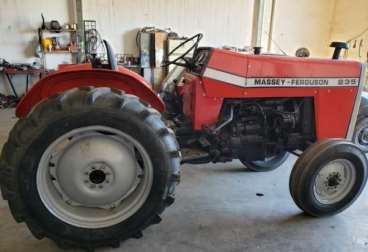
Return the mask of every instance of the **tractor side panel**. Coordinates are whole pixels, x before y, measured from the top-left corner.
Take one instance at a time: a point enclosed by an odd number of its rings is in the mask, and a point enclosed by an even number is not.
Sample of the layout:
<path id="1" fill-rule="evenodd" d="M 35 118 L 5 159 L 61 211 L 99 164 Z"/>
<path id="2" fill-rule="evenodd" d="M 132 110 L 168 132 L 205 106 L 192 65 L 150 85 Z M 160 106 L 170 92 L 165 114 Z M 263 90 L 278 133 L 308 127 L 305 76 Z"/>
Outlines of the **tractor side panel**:
<path id="1" fill-rule="evenodd" d="M 55 73 L 49 75 L 37 82 L 23 98 L 17 106 L 16 113 L 17 117 L 21 118 L 27 115 L 35 105 L 52 95 L 63 92 L 72 88 L 92 86 L 97 87 L 107 87 L 117 89 L 136 96 L 150 104 L 154 108 L 161 112 L 165 111 L 165 107 L 163 102 L 155 93 L 142 77 L 121 67 L 116 71 L 101 69 L 92 69 L 90 65 L 87 64 L 83 65 L 73 65 L 64 67 Z"/>
<path id="2" fill-rule="evenodd" d="M 286 97 L 313 97 L 315 106 L 316 131 L 318 140 L 328 138 L 346 138 L 352 113 L 358 93 L 362 66 L 360 63 L 352 61 L 319 59 L 304 59 L 292 57 L 255 55 L 233 55 L 215 48 L 206 68 L 203 73 L 203 87 L 207 96 L 213 98 L 241 98 L 245 99 L 249 98 Z M 235 66 L 231 61 L 234 57 L 238 57 L 238 61 L 243 69 L 239 69 L 239 65 Z"/>
<path id="3" fill-rule="evenodd" d="M 264 98 L 287 97 L 314 97 L 316 128 L 317 139 L 334 138 L 345 138 L 346 136 L 358 89 L 357 88 L 347 87 L 343 88 L 341 87 L 332 89 L 326 88 L 258 88 L 250 89 L 236 90 L 236 92 L 241 92 L 240 95 L 232 96 L 225 96 L 228 98 Z M 223 90 L 223 94 L 232 91 L 228 84 L 221 82 L 207 79 L 206 82 L 206 89 L 214 89 L 219 88 Z M 213 98 L 221 98 L 216 96 L 210 96 Z"/>
<path id="4" fill-rule="evenodd" d="M 218 121 L 223 102 L 223 98 L 209 97 L 205 93 L 202 81 L 199 77 L 189 74 L 185 74 L 184 79 L 186 80 L 183 89 L 183 111 L 186 116 L 192 120 L 192 125 L 194 130 L 200 130 L 206 127 L 210 127 L 216 124 Z"/>

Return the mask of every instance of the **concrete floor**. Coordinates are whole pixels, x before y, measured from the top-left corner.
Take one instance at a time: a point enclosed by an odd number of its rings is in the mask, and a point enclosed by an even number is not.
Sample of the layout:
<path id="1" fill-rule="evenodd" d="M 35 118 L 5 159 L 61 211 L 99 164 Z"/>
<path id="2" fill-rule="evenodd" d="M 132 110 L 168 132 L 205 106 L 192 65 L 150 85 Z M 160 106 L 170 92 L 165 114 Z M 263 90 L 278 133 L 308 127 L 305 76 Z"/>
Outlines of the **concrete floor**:
<path id="1" fill-rule="evenodd" d="M 238 161 L 227 164 L 212 164 L 196 166 L 186 165 L 182 167 L 183 174 L 182 181 L 177 191 L 177 199 L 175 204 L 164 212 L 162 222 L 145 230 L 143 239 L 137 240 L 130 240 L 122 244 L 119 249 L 104 248 L 97 251 L 138 251 L 142 252 L 163 251 L 212 251 L 338 251 L 368 251 L 368 196 L 366 191 L 352 207 L 337 216 L 319 219 L 304 216 L 294 203 L 289 193 L 288 186 L 288 178 L 295 158 L 291 158 L 282 167 L 275 171 L 268 173 L 257 173 L 247 172 Z M 16 224 L 10 214 L 6 202 L 0 200 L 0 252 L 33 251 L 61 251 L 48 238 L 41 241 L 34 239 L 24 224 Z M 6 140 L 8 132 L 15 121 L 12 110 L 0 110 L 0 147 Z M 263 193 L 263 197 L 256 196 L 257 193 Z"/>

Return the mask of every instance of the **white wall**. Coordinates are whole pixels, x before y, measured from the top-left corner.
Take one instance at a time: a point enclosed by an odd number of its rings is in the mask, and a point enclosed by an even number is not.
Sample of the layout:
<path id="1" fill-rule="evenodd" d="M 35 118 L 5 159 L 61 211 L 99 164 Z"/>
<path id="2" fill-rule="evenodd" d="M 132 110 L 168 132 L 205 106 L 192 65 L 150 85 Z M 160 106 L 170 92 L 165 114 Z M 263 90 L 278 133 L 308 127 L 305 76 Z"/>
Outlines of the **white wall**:
<path id="1" fill-rule="evenodd" d="M 276 0 L 276 5 L 274 18 L 273 35 L 273 39 L 287 54 L 294 55 L 296 50 L 301 47 L 307 47 L 311 52 L 311 56 L 316 57 L 325 57 L 330 55 L 329 47 L 331 26 L 333 18 L 335 0 Z M 281 52 L 274 43 L 272 47 L 272 52 Z"/>
<path id="2" fill-rule="evenodd" d="M 59 0 L 55 1 L 45 0 L 0 0 L 0 58 L 3 58 L 12 63 L 31 63 L 37 60 L 34 56 L 35 49 L 38 43 L 37 29 L 41 24 L 41 13 L 43 13 L 48 20 L 54 19 L 58 20 L 62 24 L 74 19 L 73 17 L 72 0 Z M 15 77 L 14 81 L 19 92 L 24 91 L 25 76 Z M 0 77 L 0 92 L 9 94 L 9 86 L 1 74 Z"/>
<path id="3" fill-rule="evenodd" d="M 84 12 L 84 18 L 97 20 L 98 28 L 103 37 L 111 41 L 117 53 L 137 53 L 135 42 L 135 36 L 138 29 L 144 26 L 154 26 L 162 28 L 170 27 L 179 34 L 188 36 L 201 31 L 206 35 L 201 45 L 219 46 L 228 45 L 242 47 L 251 44 L 253 13 L 254 0 L 87 0 L 83 0 Z M 273 29 L 273 40 L 290 55 L 294 55 L 296 49 L 300 47 L 308 47 L 314 57 L 330 57 L 332 53 L 328 46 L 332 40 L 346 40 L 358 33 L 368 24 L 368 0 L 276 0 L 276 4 Z M 47 20 L 56 19 L 62 23 L 74 21 L 73 0 L 0 0 L 0 56 L 11 62 L 34 62 L 34 50 L 37 43 L 37 29 L 41 23 L 40 13 L 43 12 Z M 263 36 L 263 47 L 267 49 L 267 36 L 264 31 L 268 32 L 270 5 L 271 0 L 266 0 L 266 9 Z M 0 76 L 0 92 L 9 94 L 9 89 Z M 23 90 L 24 76 L 15 79 L 20 90 Z M 272 43 L 272 52 L 279 52 L 276 45 Z M 363 40 L 367 49 L 368 37 Z M 350 50 L 350 56 L 354 58 L 354 50 Z"/>
<path id="4" fill-rule="evenodd" d="M 331 41 L 346 41 L 350 40 L 354 38 L 351 42 L 349 51 L 348 58 L 356 59 L 363 62 L 367 62 L 368 44 L 368 0 L 336 0 L 335 12 L 331 31 Z M 361 48 L 361 54 L 359 57 L 359 45 L 361 40 L 363 40 L 363 45 Z M 360 35 L 365 29 L 366 31 L 364 34 Z M 355 40 L 356 42 L 356 47 L 354 48 Z"/>
<path id="5" fill-rule="evenodd" d="M 102 36 L 111 42 L 117 53 L 138 53 L 135 43 L 135 37 L 138 29 L 144 26 L 155 26 L 161 28 L 171 27 L 175 31 L 182 35 L 191 35 L 197 32 L 205 32 L 205 37 L 201 45 L 221 46 L 228 45 L 242 47 L 250 44 L 253 13 L 253 0 L 133 0 L 83 0 L 84 19 L 93 19 L 97 21 L 98 28 Z M 56 1 L 44 0 L 0 0 L 0 56 L 11 62 L 26 62 L 31 63 L 37 60 L 34 56 L 34 51 L 37 44 L 37 29 L 41 23 L 40 13 L 43 12 L 47 20 L 55 19 L 62 23 L 74 21 L 73 0 L 60 0 Z M 19 93 L 23 91 L 25 76 L 15 77 L 15 82 Z M 9 87 L 6 81 L 0 77 L 0 92 L 9 94 Z"/>
<path id="6" fill-rule="evenodd" d="M 202 45 L 220 46 L 227 45 L 242 47 L 250 44 L 253 12 L 253 0 L 154 0 L 84 0 L 83 5 L 85 19 L 95 19 L 101 35 L 109 40 L 117 52 L 137 54 L 137 49 L 135 43 L 135 36 L 138 29 L 147 26 L 154 26 L 160 28 L 170 28 L 181 35 L 189 36 L 202 31 L 205 35 Z"/>

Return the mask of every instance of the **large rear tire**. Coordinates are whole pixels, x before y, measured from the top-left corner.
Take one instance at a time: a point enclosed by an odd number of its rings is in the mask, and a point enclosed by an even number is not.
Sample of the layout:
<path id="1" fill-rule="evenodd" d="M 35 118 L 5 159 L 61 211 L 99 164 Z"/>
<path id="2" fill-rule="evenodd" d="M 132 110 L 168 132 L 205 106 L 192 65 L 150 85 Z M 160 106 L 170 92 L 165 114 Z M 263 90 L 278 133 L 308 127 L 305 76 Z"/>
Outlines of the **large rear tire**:
<path id="1" fill-rule="evenodd" d="M 173 203 L 175 186 L 179 181 L 180 154 L 175 137 L 162 121 L 159 113 L 146 105 L 134 96 L 123 94 L 119 91 L 106 88 L 71 89 L 65 93 L 52 97 L 38 105 L 26 118 L 20 119 L 12 130 L 2 152 L 0 161 L 1 175 L 1 187 L 3 196 L 8 202 L 14 218 L 19 222 L 25 222 L 36 238 L 48 237 L 64 248 L 79 248 L 90 250 L 103 246 L 119 247 L 120 241 L 131 238 L 139 238 L 143 229 L 160 221 L 160 215 L 167 206 Z"/>
<path id="2" fill-rule="evenodd" d="M 328 140 L 315 143 L 305 150 L 294 166 L 290 178 L 289 186 L 291 195 L 297 205 L 306 213 L 312 216 L 319 217 L 333 215 L 339 213 L 351 205 L 358 197 L 366 185 L 368 171 L 367 164 L 367 160 L 364 153 L 357 146 L 350 142 L 339 140 Z"/>

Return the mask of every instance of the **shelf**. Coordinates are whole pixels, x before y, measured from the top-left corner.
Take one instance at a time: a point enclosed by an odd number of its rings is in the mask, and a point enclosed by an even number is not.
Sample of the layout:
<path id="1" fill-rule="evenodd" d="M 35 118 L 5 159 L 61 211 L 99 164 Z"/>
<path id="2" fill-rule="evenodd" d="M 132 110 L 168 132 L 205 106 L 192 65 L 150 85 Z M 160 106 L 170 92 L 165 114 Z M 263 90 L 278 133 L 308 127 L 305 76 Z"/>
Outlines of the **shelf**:
<path id="1" fill-rule="evenodd" d="M 139 65 L 128 65 L 120 63 L 117 64 L 120 65 L 126 68 L 141 68 L 141 66 Z"/>
<path id="2" fill-rule="evenodd" d="M 51 30 L 45 29 L 40 31 L 42 31 L 42 32 L 57 33 L 73 32 L 77 32 L 77 30 L 73 30 L 69 29 L 69 30 L 64 29 L 60 30 Z"/>
<path id="3" fill-rule="evenodd" d="M 49 54 L 66 54 L 70 53 L 72 54 L 76 54 L 79 52 L 77 51 L 61 50 L 54 50 L 52 51 L 45 51 L 42 53 Z"/>

